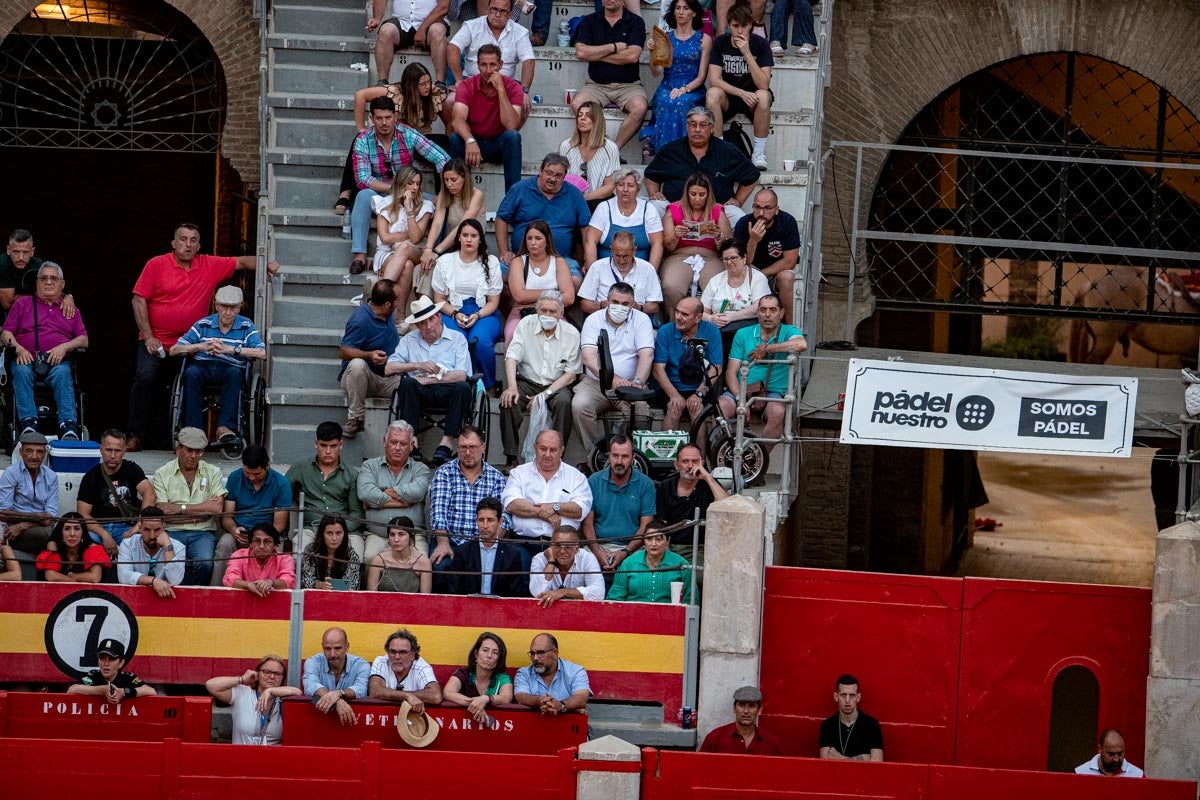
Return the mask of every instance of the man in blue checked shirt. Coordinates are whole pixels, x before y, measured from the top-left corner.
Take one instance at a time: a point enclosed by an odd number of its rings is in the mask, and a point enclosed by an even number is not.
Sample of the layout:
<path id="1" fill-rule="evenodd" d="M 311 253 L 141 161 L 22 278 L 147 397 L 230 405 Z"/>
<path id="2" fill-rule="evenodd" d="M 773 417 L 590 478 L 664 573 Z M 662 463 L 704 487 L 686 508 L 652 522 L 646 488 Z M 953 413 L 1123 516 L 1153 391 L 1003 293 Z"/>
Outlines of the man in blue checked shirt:
<path id="1" fill-rule="evenodd" d="M 170 356 L 192 356 L 183 376 L 183 426 L 206 429 L 203 418 L 203 390 L 206 385 L 215 384 L 221 386 L 221 395 L 217 439 L 223 446 L 238 440 L 239 413 L 244 375 L 250 358 L 266 359 L 265 345 L 253 322 L 239 313 L 243 303 L 243 291 L 235 286 L 223 286 L 215 294 L 217 313 L 200 319 L 170 348 Z"/>
<path id="2" fill-rule="evenodd" d="M 478 502 L 485 497 L 500 498 L 507 480 L 500 471 L 485 461 L 487 444 L 479 430 L 464 424 L 458 436 L 458 456 L 438 468 L 433 475 L 429 493 L 430 527 L 436 537 L 436 545 L 429 556 L 434 566 L 434 592 L 445 593 L 449 591 L 449 582 L 443 571 L 450 569 L 454 554 L 465 544 L 474 544 L 479 536 L 476 521 Z M 501 523 L 502 528 L 511 529 L 511 519 L 504 513 Z"/>

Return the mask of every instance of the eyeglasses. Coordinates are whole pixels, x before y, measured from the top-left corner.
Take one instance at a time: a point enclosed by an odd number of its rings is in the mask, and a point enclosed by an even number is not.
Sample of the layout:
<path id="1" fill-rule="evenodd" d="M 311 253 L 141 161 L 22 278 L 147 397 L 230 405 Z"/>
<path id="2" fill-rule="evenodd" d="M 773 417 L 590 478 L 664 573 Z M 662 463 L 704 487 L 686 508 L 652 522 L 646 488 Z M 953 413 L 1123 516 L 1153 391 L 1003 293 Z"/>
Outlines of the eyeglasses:
<path id="1" fill-rule="evenodd" d="M 577 549 L 580 545 L 576 542 L 556 542 L 551 545 L 562 549 Z"/>
<path id="2" fill-rule="evenodd" d="M 266 676 L 278 678 L 284 678 L 285 673 L 281 671 L 264 669 L 258 669 L 259 673 Z"/>
<path id="3" fill-rule="evenodd" d="M 698 121 L 692 122 L 690 121 L 686 123 L 686 127 L 690 129 L 701 129 L 705 128 L 712 127 L 713 123 L 706 121 Z"/>
<path id="4" fill-rule="evenodd" d="M 565 173 L 558 173 L 547 171 L 543 171 L 541 174 L 544 179 L 548 181 L 561 181 L 565 179 Z"/>
<path id="5" fill-rule="evenodd" d="M 733 256 L 726 256 L 721 259 L 723 263 L 729 264 L 736 263 L 744 259 L 744 257 L 740 255 L 735 255 Z"/>
<path id="6" fill-rule="evenodd" d="M 539 658 L 557 650 L 557 648 L 552 648 L 544 650 L 532 650 L 528 651 L 529 658 Z"/>
<path id="7" fill-rule="evenodd" d="M 758 205 L 756 204 L 751 207 L 755 211 L 769 211 L 774 210 L 778 206 L 772 205 Z"/>
<path id="8" fill-rule="evenodd" d="M 482 449 L 482 445 L 478 444 L 459 444 L 459 451 L 474 451 Z"/>
<path id="9" fill-rule="evenodd" d="M 411 655 L 414 651 L 410 649 L 406 650 L 398 650 L 390 649 L 387 651 L 389 655 L 398 657 L 402 656 Z"/>
<path id="10" fill-rule="evenodd" d="M 37 280 L 40 282 L 46 282 L 51 283 L 58 282 L 63 279 L 56 276 L 38 276 Z"/>

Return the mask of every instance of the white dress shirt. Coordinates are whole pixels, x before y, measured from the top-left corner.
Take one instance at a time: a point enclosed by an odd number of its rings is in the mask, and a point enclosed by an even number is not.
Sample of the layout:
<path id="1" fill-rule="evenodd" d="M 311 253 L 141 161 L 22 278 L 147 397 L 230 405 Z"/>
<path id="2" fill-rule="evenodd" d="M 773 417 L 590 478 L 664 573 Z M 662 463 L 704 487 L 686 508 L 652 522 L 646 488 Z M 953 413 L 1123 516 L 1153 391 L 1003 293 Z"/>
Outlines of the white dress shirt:
<path id="1" fill-rule="evenodd" d="M 525 61 L 535 59 L 535 54 L 531 43 L 529 30 L 509 19 L 498 37 L 494 36 L 488 24 L 488 19 L 486 15 L 465 22 L 452 38 L 450 43 L 458 47 L 465 58 L 464 77 L 470 77 L 479 74 L 477 59 L 478 49 L 485 44 L 495 44 L 500 48 L 502 60 L 501 74 L 507 77 L 519 80 L 516 71 L 517 66 Z"/>
<path id="2" fill-rule="evenodd" d="M 663 297 L 658 273 L 650 262 L 638 258 L 634 258 L 634 263 L 628 275 L 622 275 L 610 258 L 600 258 L 590 266 L 578 292 L 578 297 L 602 303 L 607 300 L 608 294 L 612 285 L 620 281 L 630 284 L 634 290 L 634 297 L 636 304 L 643 305 L 647 302 L 661 302 Z"/>
<path id="3" fill-rule="evenodd" d="M 553 572 L 552 578 L 548 579 L 544 576 L 548 558 L 544 552 L 536 555 L 532 559 L 530 575 L 530 596 L 536 597 L 545 591 L 566 588 L 578 589 L 585 600 L 603 600 L 605 596 L 605 585 L 600 565 L 594 555 L 586 548 L 581 547 L 576 554 L 574 562 L 564 579 L 557 567 Z"/>
<path id="4" fill-rule="evenodd" d="M 517 361 L 517 374 L 530 382 L 544 386 L 548 385 L 565 373 L 578 374 L 582 371 L 580 341 L 580 332 L 565 320 L 560 320 L 554 332 L 549 337 L 543 334 L 537 314 L 530 314 L 521 319 L 516 328 L 512 340 L 506 349 L 505 358 Z"/>
<path id="5" fill-rule="evenodd" d="M 558 471 L 548 480 L 543 477 L 534 462 L 520 464 L 511 471 L 501 499 L 506 511 L 514 500 L 524 499 L 535 504 L 575 502 L 580 506 L 582 513 L 579 519 L 562 518 L 562 523 L 578 529 L 582 520 L 590 512 L 593 502 L 591 490 L 587 480 L 579 470 L 564 463 L 560 464 Z M 513 531 L 517 538 L 549 537 L 553 531 L 550 523 L 541 519 L 512 515 Z"/>
<path id="6" fill-rule="evenodd" d="M 645 349 L 654 350 L 656 335 L 650 318 L 640 310 L 632 309 L 626 321 L 619 326 L 614 326 L 608 318 L 606 308 L 602 308 L 586 317 L 581 334 L 581 349 L 597 348 L 600 332 L 608 330 L 610 351 L 615 376 L 631 381 L 636 375 L 639 351 Z M 598 381 L 599 376 L 588 369 L 586 375 Z"/>

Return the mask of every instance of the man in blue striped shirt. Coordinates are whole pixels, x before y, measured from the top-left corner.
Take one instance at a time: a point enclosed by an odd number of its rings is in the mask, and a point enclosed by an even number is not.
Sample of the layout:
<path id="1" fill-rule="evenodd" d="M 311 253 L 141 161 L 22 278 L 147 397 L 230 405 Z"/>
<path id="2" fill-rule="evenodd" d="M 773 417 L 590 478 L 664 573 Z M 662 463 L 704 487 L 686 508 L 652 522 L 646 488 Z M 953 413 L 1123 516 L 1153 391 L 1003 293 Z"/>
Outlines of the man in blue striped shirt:
<path id="1" fill-rule="evenodd" d="M 170 356 L 192 356 L 183 376 L 183 426 L 204 429 L 203 410 L 203 390 L 206 385 L 219 385 L 221 389 L 217 439 L 222 445 L 238 440 L 239 416 L 244 375 L 250 358 L 266 359 L 265 345 L 253 322 L 239 313 L 243 303 L 243 291 L 235 286 L 223 286 L 215 294 L 217 312 L 199 320 L 171 347 Z"/>

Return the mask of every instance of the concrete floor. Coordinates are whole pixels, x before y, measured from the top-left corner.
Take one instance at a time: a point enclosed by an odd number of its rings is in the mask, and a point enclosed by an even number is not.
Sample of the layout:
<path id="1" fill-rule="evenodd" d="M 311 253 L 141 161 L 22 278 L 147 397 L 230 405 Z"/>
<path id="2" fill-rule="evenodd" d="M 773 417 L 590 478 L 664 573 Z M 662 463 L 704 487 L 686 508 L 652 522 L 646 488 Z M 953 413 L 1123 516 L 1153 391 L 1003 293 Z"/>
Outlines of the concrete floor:
<path id="1" fill-rule="evenodd" d="M 993 532 L 976 532 L 974 547 L 965 554 L 957 575 L 1150 587 L 1152 579 L 1156 529 L 1149 484 L 1150 449 L 1135 448 L 1133 457 L 1125 459 L 1093 458 L 981 452 L 978 463 L 991 502 L 975 511 L 978 518 L 993 518 L 1002 525 Z"/>

